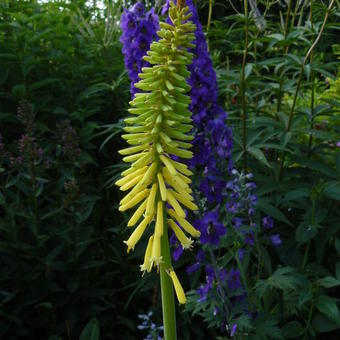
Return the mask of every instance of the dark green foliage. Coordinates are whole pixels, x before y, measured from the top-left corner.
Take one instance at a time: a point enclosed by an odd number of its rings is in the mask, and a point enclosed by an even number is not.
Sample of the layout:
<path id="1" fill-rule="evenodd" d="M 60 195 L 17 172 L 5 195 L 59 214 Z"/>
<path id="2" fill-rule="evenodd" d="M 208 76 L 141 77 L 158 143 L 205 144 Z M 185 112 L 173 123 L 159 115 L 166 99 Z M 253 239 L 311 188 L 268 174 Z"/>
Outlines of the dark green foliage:
<path id="1" fill-rule="evenodd" d="M 339 97 L 337 93 L 339 70 L 332 47 L 340 33 L 339 10 L 334 3 L 319 42 L 304 63 L 309 48 L 319 33 L 328 8 L 320 3 L 306 1 L 305 10 L 295 9 L 295 1 L 288 15 L 288 28 L 285 34 L 285 22 L 288 8 L 279 7 L 282 17 L 282 25 L 276 15 L 278 7 L 269 8 L 265 1 L 258 1 L 258 8 L 262 14 L 266 8 L 265 27 L 261 27 L 250 8 L 248 15 L 248 43 L 245 65 L 238 62 L 244 56 L 246 27 L 244 8 L 238 8 L 241 12 L 212 23 L 209 33 L 210 46 L 215 53 L 221 89 L 225 95 L 225 102 L 230 114 L 229 120 L 233 127 L 235 145 L 234 152 L 236 167 L 246 169 L 254 174 L 259 199 L 257 217 L 259 225 L 261 216 L 270 215 L 275 219 L 275 231 L 281 235 L 282 245 L 273 249 L 259 244 L 246 267 L 249 299 L 259 313 L 261 322 L 257 320 L 242 328 L 244 332 L 254 332 L 256 339 L 276 338 L 321 339 L 319 333 L 327 333 L 330 339 L 338 337 L 340 327 L 339 302 L 335 293 L 339 284 L 338 278 L 340 225 L 339 202 L 340 198 L 339 177 L 340 138 Z M 242 71 L 245 75 L 242 83 Z M 241 115 L 245 107 L 245 116 Z"/>
<path id="2" fill-rule="evenodd" d="M 0 3 L 0 132 L 5 149 L 0 158 L 0 277 L 1 283 L 0 302 L 0 338 L 7 339 L 79 339 L 97 339 L 101 329 L 101 338 L 127 339 L 137 332 L 136 325 L 128 319 L 137 317 L 137 312 L 143 312 L 143 308 L 125 304 L 137 283 L 129 280 L 133 266 L 125 266 L 121 221 L 115 212 L 116 192 L 106 185 L 107 178 L 106 169 L 115 162 L 118 145 L 110 141 L 98 151 L 109 130 L 102 135 L 102 126 L 119 120 L 129 97 L 117 30 L 107 31 L 115 27 L 106 26 L 103 18 L 93 19 L 99 12 L 83 5 L 51 4 L 40 5 L 20 0 Z M 120 131 L 119 124 L 114 131 Z"/>

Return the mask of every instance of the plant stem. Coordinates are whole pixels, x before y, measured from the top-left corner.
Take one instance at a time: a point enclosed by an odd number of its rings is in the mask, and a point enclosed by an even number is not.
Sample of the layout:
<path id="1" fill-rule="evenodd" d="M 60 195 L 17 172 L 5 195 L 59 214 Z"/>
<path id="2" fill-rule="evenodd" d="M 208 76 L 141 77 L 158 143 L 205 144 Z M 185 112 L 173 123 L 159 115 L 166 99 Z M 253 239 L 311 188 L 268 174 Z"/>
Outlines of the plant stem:
<path id="1" fill-rule="evenodd" d="M 288 46 L 286 43 L 288 32 L 289 18 L 291 10 L 292 2 L 292 0 L 290 0 L 288 4 L 288 9 L 287 9 L 285 25 L 284 32 L 283 54 L 283 55 L 287 54 L 288 50 Z M 282 75 L 281 73 L 279 84 L 279 88 L 277 102 L 277 112 L 280 112 L 281 108 L 283 94 L 282 92 L 283 84 Z M 276 115 L 277 120 L 278 120 L 278 116 Z"/>
<path id="2" fill-rule="evenodd" d="M 291 127 L 293 117 L 298 94 L 300 89 L 301 84 L 305 66 L 314 49 L 319 41 L 322 35 L 330 12 L 335 0 L 331 0 L 329 5 L 326 11 L 324 19 L 318 35 L 309 49 L 305 57 L 301 66 L 300 72 L 294 96 L 293 101 L 289 115 L 287 124 L 286 128 L 286 132 L 289 132 Z M 282 154 L 279 173 L 279 179 L 281 178 L 284 162 L 285 157 L 285 153 L 283 150 Z"/>
<path id="3" fill-rule="evenodd" d="M 209 0 L 209 5 L 208 18 L 206 30 L 208 33 L 211 23 L 212 12 L 213 4 L 213 0 Z M 207 47 L 208 51 L 210 50 L 209 41 L 209 39 L 207 39 Z"/>
<path id="4" fill-rule="evenodd" d="M 245 69 L 248 52 L 248 16 L 248 0 L 244 0 L 245 23 L 245 47 L 243 55 L 241 75 L 241 83 L 240 90 L 242 106 L 242 113 L 241 117 L 242 123 L 242 129 L 243 141 L 242 143 L 243 151 L 244 173 L 247 173 L 247 138 L 246 115 L 246 105 L 245 90 L 246 86 L 245 81 Z"/>
<path id="5" fill-rule="evenodd" d="M 173 287 L 171 279 L 167 272 L 171 267 L 171 259 L 169 243 L 168 236 L 168 230 L 166 216 L 166 211 L 164 207 L 164 229 L 163 234 L 161 238 L 161 246 L 162 252 L 163 262 L 160 266 L 160 279 L 161 287 L 162 307 L 163 315 L 164 337 L 165 340 L 176 340 L 176 321 L 175 308 Z"/>
<path id="6" fill-rule="evenodd" d="M 315 90 L 315 79 L 313 70 L 311 68 L 311 80 L 312 84 L 311 93 L 310 114 L 310 129 L 312 130 L 314 126 L 314 110 Z M 308 159 L 311 155 L 311 151 L 313 139 L 313 136 L 312 131 L 309 135 L 309 138 L 307 152 Z M 313 1 L 311 0 L 310 5 L 310 19 L 312 32 L 314 32 L 313 17 L 313 10 L 312 12 Z M 312 51 L 310 58 L 310 62 L 312 65 L 313 59 L 313 55 L 314 53 Z"/>

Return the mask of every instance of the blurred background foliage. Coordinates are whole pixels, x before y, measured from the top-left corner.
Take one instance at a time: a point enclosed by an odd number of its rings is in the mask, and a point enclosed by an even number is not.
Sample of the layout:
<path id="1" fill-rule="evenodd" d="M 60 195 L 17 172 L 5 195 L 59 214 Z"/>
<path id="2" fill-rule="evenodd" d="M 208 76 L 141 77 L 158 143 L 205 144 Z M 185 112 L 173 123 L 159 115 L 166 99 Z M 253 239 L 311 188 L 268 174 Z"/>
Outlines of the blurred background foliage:
<path id="1" fill-rule="evenodd" d="M 130 96 L 129 85 L 121 53 L 119 18 L 124 6 L 130 6 L 135 1 L 27 1 L 5 0 L 0 3 L 0 301 L 0 337 L 4 339 L 141 339 L 143 333 L 138 328 L 138 314 L 153 310 L 155 323 L 161 324 L 157 274 L 141 277 L 138 269 L 143 245 L 127 257 L 122 241 L 127 235 L 124 215 L 117 212 L 118 192 L 112 185 L 122 167 L 117 151 L 122 145 L 119 135 Z M 289 10 L 287 1 L 249 1 L 249 14 L 245 16 L 242 1 L 196 1 L 218 75 L 221 102 L 227 109 L 235 140 L 234 157 L 236 167 L 251 169 L 258 185 L 259 213 L 270 214 L 276 221 L 277 229 L 284 241 L 281 248 L 274 250 L 257 249 L 262 274 L 254 279 L 249 268 L 250 284 L 253 288 L 253 301 L 261 311 L 272 317 L 254 339 L 285 338 L 324 339 L 337 338 L 340 321 L 336 291 L 340 281 L 340 213 L 340 143 L 339 22 L 339 1 L 335 2 L 320 40 L 309 59 L 303 64 L 305 55 L 320 31 L 327 9 L 328 1 L 295 1 Z M 178 315 L 179 339 L 216 339 L 221 330 L 200 322 L 202 317 L 181 311 Z M 273 273 L 282 266 L 292 268 L 275 277 Z M 188 279 L 183 286 L 194 288 L 197 281 Z M 203 310 L 199 314 L 209 321 L 208 312 Z M 156 1 L 156 9 L 160 9 L 162 2 Z M 245 120 L 247 135 L 242 128 Z M 148 0 L 146 6 L 154 5 Z"/>

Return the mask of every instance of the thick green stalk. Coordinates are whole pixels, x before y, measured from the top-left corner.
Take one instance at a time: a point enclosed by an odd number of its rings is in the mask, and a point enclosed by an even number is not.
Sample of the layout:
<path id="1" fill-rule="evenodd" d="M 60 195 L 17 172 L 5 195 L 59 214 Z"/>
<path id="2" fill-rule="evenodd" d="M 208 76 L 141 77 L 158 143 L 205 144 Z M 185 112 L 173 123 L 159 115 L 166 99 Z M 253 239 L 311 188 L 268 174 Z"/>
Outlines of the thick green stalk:
<path id="1" fill-rule="evenodd" d="M 161 245 L 163 260 L 164 261 L 160 266 L 160 279 L 161 287 L 162 307 L 163 315 L 164 337 L 165 340 L 177 340 L 176 331 L 176 322 L 175 307 L 173 285 L 170 277 L 166 271 L 171 268 L 171 259 L 169 243 L 168 236 L 168 230 L 166 218 L 166 209 L 164 209 L 164 229 L 163 234 L 161 240 Z"/>

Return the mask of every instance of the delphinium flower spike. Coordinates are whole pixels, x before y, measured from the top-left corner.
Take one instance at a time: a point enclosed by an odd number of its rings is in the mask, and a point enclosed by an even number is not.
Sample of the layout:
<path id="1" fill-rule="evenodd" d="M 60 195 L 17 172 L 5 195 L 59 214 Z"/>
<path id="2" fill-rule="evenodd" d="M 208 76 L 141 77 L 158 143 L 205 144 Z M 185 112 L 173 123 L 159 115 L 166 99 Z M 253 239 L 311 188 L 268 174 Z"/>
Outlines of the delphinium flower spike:
<path id="1" fill-rule="evenodd" d="M 190 97 L 185 94 L 191 89 L 185 80 L 191 75 L 187 68 L 192 61 L 192 53 L 188 52 L 188 48 L 193 48 L 195 25 L 189 19 L 191 15 L 188 7 L 176 6 L 171 2 L 169 12 L 171 23 L 160 23 L 160 29 L 157 34 L 161 40 L 152 43 L 145 59 L 151 66 L 142 68 L 142 72 L 138 75 L 141 80 L 134 86 L 143 92 L 136 93 L 134 98 L 130 103 L 129 113 L 133 115 L 125 120 L 127 133 L 121 136 L 131 146 L 119 151 L 124 156 L 123 161 L 131 163 L 131 167 L 122 173 L 122 178 L 116 182 L 122 191 L 129 191 L 120 203 L 119 211 L 137 208 L 128 223 L 129 227 L 137 226 L 127 241 L 127 251 L 133 250 L 136 244 L 141 238 L 147 228 L 152 229 L 145 253 L 144 261 L 140 270 L 150 272 L 154 266 L 158 269 L 164 262 L 164 256 L 161 239 L 170 227 L 174 231 L 182 245 L 183 249 L 191 248 L 193 242 L 185 233 L 195 237 L 200 237 L 200 232 L 194 228 L 186 218 L 184 207 L 191 210 L 197 209 L 191 194 L 190 179 L 191 172 L 185 164 L 180 162 L 180 158 L 189 159 L 193 156 L 190 141 L 194 138 L 186 133 L 192 129 L 189 107 L 191 102 Z M 169 265 L 166 270 L 171 278 L 180 304 L 186 302 L 185 296 L 173 268 Z"/>

